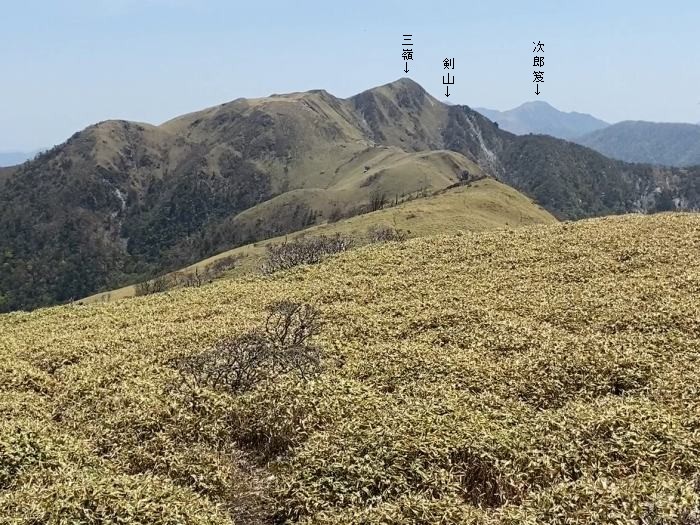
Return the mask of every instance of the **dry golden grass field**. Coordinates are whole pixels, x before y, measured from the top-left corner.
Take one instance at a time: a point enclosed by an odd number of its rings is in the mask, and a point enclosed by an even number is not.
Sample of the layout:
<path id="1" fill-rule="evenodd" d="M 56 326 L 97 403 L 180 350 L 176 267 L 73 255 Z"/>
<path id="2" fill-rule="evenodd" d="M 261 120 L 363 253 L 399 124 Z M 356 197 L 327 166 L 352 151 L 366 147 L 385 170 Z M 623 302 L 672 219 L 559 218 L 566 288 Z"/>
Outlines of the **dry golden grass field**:
<path id="1" fill-rule="evenodd" d="M 257 272 L 265 256 L 267 246 L 304 236 L 331 235 L 340 234 L 359 239 L 366 235 L 368 228 L 375 226 L 383 226 L 400 229 L 411 237 L 450 233 L 461 231 L 477 231 L 537 224 L 546 224 L 556 222 L 554 217 L 520 192 L 491 178 L 486 178 L 464 186 L 451 189 L 426 197 L 404 202 L 398 205 L 334 222 L 319 225 L 286 235 L 247 245 L 223 252 L 185 268 L 181 272 L 191 274 L 196 270 L 204 273 L 209 266 L 227 257 L 236 257 L 238 266 L 228 273 L 231 277 Z M 131 285 L 115 290 L 96 294 L 80 301 L 86 303 L 114 301 L 136 295 L 136 286 Z"/>
<path id="2" fill-rule="evenodd" d="M 638 215 L 421 238 L 363 247 L 323 262 L 264 277 L 250 276 L 108 304 L 73 305 L 0 316 L 0 524 L 227 524 L 242 523 L 369 524 L 696 524 L 700 515 L 700 215 L 668 214 L 653 216 Z M 265 321 L 265 306 L 278 299 L 316 304 L 324 323 L 313 343 L 322 351 L 322 372 L 316 376 L 282 375 L 239 393 L 204 385 L 188 388 L 178 368 L 185 357 L 201 354 L 226 338 L 245 332 Z"/>

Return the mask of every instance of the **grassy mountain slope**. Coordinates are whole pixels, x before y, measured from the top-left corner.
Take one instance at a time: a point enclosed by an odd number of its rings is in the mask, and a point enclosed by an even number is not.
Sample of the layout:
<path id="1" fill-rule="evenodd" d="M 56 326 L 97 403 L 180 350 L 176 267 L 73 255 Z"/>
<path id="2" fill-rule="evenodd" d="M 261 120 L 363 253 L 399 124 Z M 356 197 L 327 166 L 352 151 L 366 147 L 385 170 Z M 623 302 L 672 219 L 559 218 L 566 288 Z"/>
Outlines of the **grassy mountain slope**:
<path id="1" fill-rule="evenodd" d="M 438 191 L 462 179 L 486 174 L 522 190 L 560 218 L 578 218 L 607 213 L 700 207 L 700 168 L 684 170 L 658 169 L 609 161 L 591 150 L 549 137 L 511 135 L 468 107 L 443 105 L 410 79 L 402 79 L 343 100 L 321 90 L 248 100 L 242 99 L 174 119 L 159 126 L 111 120 L 90 127 L 0 179 L 0 311 L 64 302 L 138 281 L 158 273 L 182 267 L 221 251 L 324 222 L 332 216 L 361 212 L 378 193 L 392 200 L 421 188 Z"/>
<path id="2" fill-rule="evenodd" d="M 544 134 L 563 139 L 570 140 L 595 131 L 606 128 L 609 124 L 590 115 L 576 112 L 563 112 L 542 101 L 531 101 L 507 111 L 500 111 L 483 108 L 476 108 L 477 111 L 492 121 L 497 122 L 502 129 L 519 135 L 530 134 Z"/>
<path id="3" fill-rule="evenodd" d="M 416 155 L 374 144 L 346 119 L 349 103 L 319 92 L 251 101 L 239 101 L 199 114 L 157 127 L 125 122 L 106 122 L 93 126 L 0 180 L 3 187 L 0 196 L 0 263 L 7 269 L 0 279 L 0 310 L 36 306 L 88 295 L 96 290 L 141 279 L 156 271 L 181 266 L 227 248 L 306 227 L 337 208 L 339 213 L 363 206 L 374 191 L 392 191 L 392 195 L 412 193 L 422 183 L 434 191 L 457 181 L 464 170 L 479 174 L 478 165 L 455 153 Z M 291 215 L 278 216 L 274 200 L 263 210 L 238 217 L 240 213 L 279 195 L 286 203 L 295 200 L 294 190 L 308 190 L 312 196 L 327 195 L 327 199 L 299 200 Z M 247 223 L 252 214 L 257 222 Z"/>
<path id="4" fill-rule="evenodd" d="M 228 257 L 237 257 L 237 267 L 228 274 L 238 276 L 258 272 L 266 252 L 266 246 L 271 243 L 278 243 L 301 236 L 328 235 L 342 234 L 359 239 L 365 236 L 369 228 L 375 226 L 387 226 L 407 232 L 409 237 L 418 237 L 462 231 L 476 231 L 557 222 L 552 215 L 512 188 L 491 179 L 482 179 L 468 185 L 446 190 L 438 194 L 401 203 L 396 206 L 334 222 L 317 225 L 283 236 L 229 250 L 208 258 L 182 269 L 180 273 L 204 272 L 208 266 Z M 137 288 L 132 285 L 115 290 L 99 293 L 80 301 L 84 303 L 107 302 L 134 296 Z"/>
<path id="5" fill-rule="evenodd" d="M 215 239 L 230 239 L 228 232 L 235 232 L 239 239 L 264 239 L 299 230 L 319 221 L 319 217 L 325 219 L 350 216 L 366 211 L 367 203 L 374 197 L 381 197 L 392 202 L 423 192 L 427 193 L 484 176 L 480 167 L 462 155 L 454 152 L 436 151 L 417 153 L 408 153 L 392 147 L 379 147 L 363 151 L 336 168 L 331 186 L 321 188 L 308 188 L 291 190 L 249 208 L 227 219 L 212 229 L 212 233 L 206 237 L 215 251 L 225 249 L 232 243 Z"/>
<path id="6" fill-rule="evenodd" d="M 204 287 L 103 305 L 68 306 L 0 316 L 0 507 L 3 518 L 12 523 L 92 522 L 225 524 L 236 523 L 472 523 L 476 524 L 595 523 L 599 524 L 692 523 L 699 506 L 700 421 L 698 417 L 700 261 L 697 256 L 698 215 L 666 214 L 654 216 L 635 215 L 516 229 L 417 239 L 356 250 L 313 267 L 304 267 L 270 277 L 219 281 Z M 264 305 L 279 298 L 316 302 L 326 322 L 315 343 L 324 350 L 324 372 L 313 380 L 283 377 L 240 395 L 206 387 L 189 392 L 176 368 L 178 358 L 202 352 L 228 334 L 239 334 L 264 321 Z"/>
<path id="7" fill-rule="evenodd" d="M 700 126 L 691 124 L 673 123 L 660 123 L 637 121 L 626 121 L 592 133 L 577 138 L 576 142 L 591 148 L 607 156 L 629 162 L 640 162 L 652 164 L 672 166 L 689 166 L 700 165 Z"/>

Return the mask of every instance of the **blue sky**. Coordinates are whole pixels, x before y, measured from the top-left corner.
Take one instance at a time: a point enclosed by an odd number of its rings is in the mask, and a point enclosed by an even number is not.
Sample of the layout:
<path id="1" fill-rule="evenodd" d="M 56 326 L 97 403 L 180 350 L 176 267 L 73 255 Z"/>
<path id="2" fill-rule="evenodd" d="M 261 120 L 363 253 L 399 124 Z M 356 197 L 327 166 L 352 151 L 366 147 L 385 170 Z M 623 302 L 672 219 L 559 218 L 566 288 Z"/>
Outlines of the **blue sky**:
<path id="1" fill-rule="evenodd" d="M 627 119 L 700 122 L 700 1 L 670 1 L 662 2 L 617 0 L 597 1 L 512 0 L 434 2 L 405 0 L 304 1 L 136 0 L 0 0 L 0 150 L 29 149 L 56 144 L 93 122 L 113 118 L 159 123 L 177 115 L 238 98 L 319 88 L 344 97 L 404 76 L 401 55 L 402 33 L 413 33 L 414 60 L 407 75 L 444 100 L 442 58 L 455 57 L 455 85 L 451 87 L 451 102 L 506 110 L 534 98 L 532 40 L 545 43 L 545 81 L 541 98 L 563 110 L 587 112 L 612 122 Z"/>

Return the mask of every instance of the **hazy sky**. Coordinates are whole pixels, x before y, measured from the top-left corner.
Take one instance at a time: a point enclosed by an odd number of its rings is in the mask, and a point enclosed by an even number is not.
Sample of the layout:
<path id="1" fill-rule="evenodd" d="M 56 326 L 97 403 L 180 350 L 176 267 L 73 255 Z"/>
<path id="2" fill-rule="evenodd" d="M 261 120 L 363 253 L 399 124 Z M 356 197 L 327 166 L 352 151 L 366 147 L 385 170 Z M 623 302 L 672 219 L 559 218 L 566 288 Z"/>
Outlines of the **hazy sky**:
<path id="1" fill-rule="evenodd" d="M 448 56 L 456 59 L 450 102 L 505 110 L 535 98 L 532 72 L 533 40 L 545 44 L 545 81 L 541 98 L 563 110 L 587 112 L 611 122 L 627 119 L 700 122 L 700 4 L 697 0 L 654 2 L 643 0 L 570 1 L 554 0 L 428 1 L 396 0 L 350 1 L 122 0 L 0 0 L 0 150 L 29 149 L 60 143 L 77 130 L 97 121 L 113 118 L 159 123 L 177 115 L 238 98 L 319 88 L 344 97 L 404 76 L 401 55 L 403 33 L 414 34 L 414 58 L 408 75 L 443 100 L 442 60 Z"/>

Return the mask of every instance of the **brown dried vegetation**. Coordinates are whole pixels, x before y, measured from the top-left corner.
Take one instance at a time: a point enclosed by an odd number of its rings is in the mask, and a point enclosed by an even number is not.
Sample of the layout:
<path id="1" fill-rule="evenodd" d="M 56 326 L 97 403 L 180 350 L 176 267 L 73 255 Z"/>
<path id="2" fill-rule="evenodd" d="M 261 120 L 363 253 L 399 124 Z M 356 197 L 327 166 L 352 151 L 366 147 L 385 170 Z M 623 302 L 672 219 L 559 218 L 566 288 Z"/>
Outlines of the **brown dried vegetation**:
<path id="1" fill-rule="evenodd" d="M 181 374 L 183 387 L 196 398 L 196 394 L 204 387 L 224 390 L 234 394 L 242 393 L 255 387 L 266 381 L 271 381 L 281 376 L 293 373 L 304 379 L 316 376 L 321 370 L 320 351 L 307 340 L 317 334 L 320 328 L 319 312 L 314 306 L 286 301 L 280 301 L 267 306 L 268 314 L 263 328 L 257 328 L 243 334 L 223 339 L 210 349 L 175 363 Z"/>
<path id="2" fill-rule="evenodd" d="M 314 266 L 303 266 L 269 276 L 232 280 L 109 304 L 63 307 L 0 316 L 0 523 L 149 523 L 228 524 L 232 523 L 381 524 L 694 524 L 698 520 L 700 456 L 700 217 L 688 213 L 654 216 L 629 216 L 365 246 Z M 178 386 L 182 378 L 171 363 L 196 356 L 228 339 L 265 328 L 265 305 L 281 300 L 318 305 L 325 326 L 312 342 L 324 351 L 321 374 L 303 379 L 295 372 L 259 382 L 246 390 L 201 385 L 196 408 Z"/>

